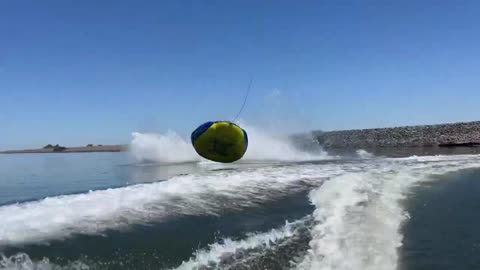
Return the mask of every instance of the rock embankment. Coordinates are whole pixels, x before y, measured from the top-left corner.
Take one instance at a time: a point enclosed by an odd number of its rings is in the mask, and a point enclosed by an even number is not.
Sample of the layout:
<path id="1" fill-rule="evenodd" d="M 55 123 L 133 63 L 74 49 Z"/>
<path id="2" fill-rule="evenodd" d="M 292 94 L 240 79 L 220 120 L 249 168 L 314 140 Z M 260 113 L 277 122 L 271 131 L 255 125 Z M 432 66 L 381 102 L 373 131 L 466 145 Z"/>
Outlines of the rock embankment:
<path id="1" fill-rule="evenodd" d="M 480 146 L 480 121 L 468 122 L 448 124 L 414 126 L 355 130 L 333 131 L 326 132 L 316 131 L 313 133 L 315 137 L 323 147 L 334 148 L 350 147 L 355 148 L 382 147 L 404 147 L 427 146 L 469 146 L 476 145 Z"/>

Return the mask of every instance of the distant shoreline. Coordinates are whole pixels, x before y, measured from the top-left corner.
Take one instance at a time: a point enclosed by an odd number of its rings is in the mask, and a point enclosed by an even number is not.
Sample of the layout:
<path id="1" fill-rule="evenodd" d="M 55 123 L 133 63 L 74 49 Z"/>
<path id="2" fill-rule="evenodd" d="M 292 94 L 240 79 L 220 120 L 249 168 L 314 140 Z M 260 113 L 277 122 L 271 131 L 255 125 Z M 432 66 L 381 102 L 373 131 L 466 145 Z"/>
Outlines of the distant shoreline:
<path id="1" fill-rule="evenodd" d="M 320 131 L 313 131 L 310 133 L 321 146 L 327 149 L 332 148 L 341 148 L 364 149 L 382 147 L 480 147 L 480 121 L 474 122 L 462 122 L 446 124 L 410 126 L 386 128 L 346 130 L 324 132 Z M 40 149 L 12 150 L 0 151 L 0 154 L 23 154 L 46 153 L 81 153 L 104 152 L 121 152 L 128 151 L 128 145 L 91 145 L 80 147 L 66 147 L 49 145 Z M 293 136 L 300 140 L 305 139 L 303 135 Z"/>
<path id="2" fill-rule="evenodd" d="M 465 147 L 480 146 L 480 121 L 474 122 L 462 122 L 446 124 L 410 126 L 387 128 L 365 129 L 321 132 L 323 131 L 314 131 L 313 134 L 317 141 L 325 148 L 358 148 L 381 147 L 427 147 L 431 146 L 440 147 Z"/>
<path id="3" fill-rule="evenodd" d="M 128 145 L 102 145 L 100 146 L 96 146 L 74 147 L 67 147 L 60 151 L 56 151 L 52 148 L 31 149 L 19 150 L 12 150 L 0 151 L 0 154 L 30 154 L 59 153 L 82 153 L 105 152 L 123 152 L 128 150 Z"/>

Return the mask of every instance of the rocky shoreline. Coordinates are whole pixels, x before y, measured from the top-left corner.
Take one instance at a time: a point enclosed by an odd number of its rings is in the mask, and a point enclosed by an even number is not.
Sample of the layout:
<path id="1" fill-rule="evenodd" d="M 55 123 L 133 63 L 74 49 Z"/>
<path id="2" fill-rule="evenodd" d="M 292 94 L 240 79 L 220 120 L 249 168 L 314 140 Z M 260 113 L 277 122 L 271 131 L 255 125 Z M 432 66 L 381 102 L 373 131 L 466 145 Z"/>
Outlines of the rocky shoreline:
<path id="1" fill-rule="evenodd" d="M 387 147 L 420 147 L 429 146 L 444 147 L 467 146 L 480 146 L 480 121 L 474 122 L 465 122 L 448 124 L 428 125 L 370 129 L 356 130 L 330 131 L 326 132 L 318 131 L 313 132 L 314 138 L 325 148 L 364 148 Z"/>

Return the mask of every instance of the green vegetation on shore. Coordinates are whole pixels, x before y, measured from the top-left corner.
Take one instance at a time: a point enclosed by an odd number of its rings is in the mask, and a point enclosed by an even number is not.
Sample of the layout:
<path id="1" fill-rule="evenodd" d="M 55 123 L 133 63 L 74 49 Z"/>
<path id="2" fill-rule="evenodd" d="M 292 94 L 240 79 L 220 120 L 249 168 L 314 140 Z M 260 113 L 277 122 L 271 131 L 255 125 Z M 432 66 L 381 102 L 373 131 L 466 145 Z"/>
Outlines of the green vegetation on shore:
<path id="1" fill-rule="evenodd" d="M 54 146 L 50 144 L 47 145 L 42 148 L 45 149 L 50 149 L 54 152 L 60 152 L 66 150 L 67 148 L 63 146 L 61 146 L 58 144 L 57 144 Z"/>

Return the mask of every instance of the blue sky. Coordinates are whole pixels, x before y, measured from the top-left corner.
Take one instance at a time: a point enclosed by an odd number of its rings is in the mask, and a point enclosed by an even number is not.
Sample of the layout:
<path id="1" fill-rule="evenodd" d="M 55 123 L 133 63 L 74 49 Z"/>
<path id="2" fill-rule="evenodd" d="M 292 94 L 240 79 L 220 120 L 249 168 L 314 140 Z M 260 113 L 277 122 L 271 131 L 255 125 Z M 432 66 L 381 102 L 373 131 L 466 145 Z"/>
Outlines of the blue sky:
<path id="1" fill-rule="evenodd" d="M 32 1 L 0 1 L 0 148 L 35 147 L 50 143 L 81 145 L 89 143 L 127 143 L 132 131 L 161 132 L 171 129 L 186 136 L 197 126 L 206 120 L 231 119 L 240 107 L 250 75 L 254 77 L 251 95 L 241 118 L 252 125 L 268 125 L 273 122 L 279 128 L 332 130 L 480 120 L 480 1 L 205 1 Z"/>

